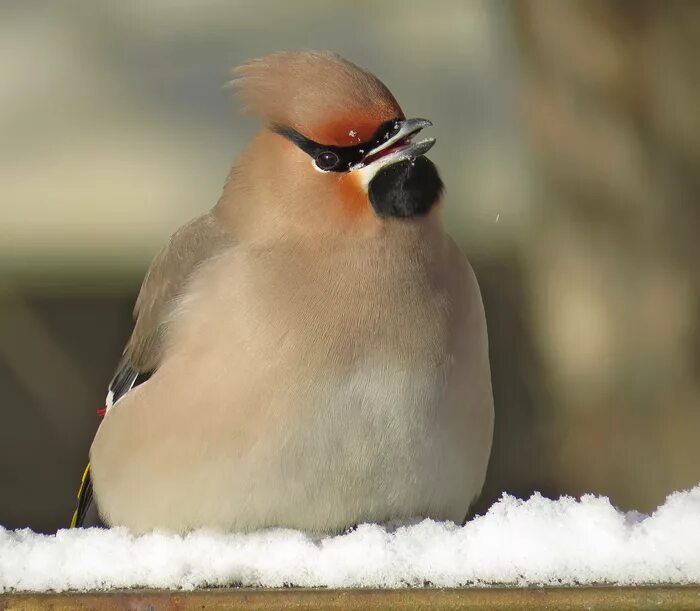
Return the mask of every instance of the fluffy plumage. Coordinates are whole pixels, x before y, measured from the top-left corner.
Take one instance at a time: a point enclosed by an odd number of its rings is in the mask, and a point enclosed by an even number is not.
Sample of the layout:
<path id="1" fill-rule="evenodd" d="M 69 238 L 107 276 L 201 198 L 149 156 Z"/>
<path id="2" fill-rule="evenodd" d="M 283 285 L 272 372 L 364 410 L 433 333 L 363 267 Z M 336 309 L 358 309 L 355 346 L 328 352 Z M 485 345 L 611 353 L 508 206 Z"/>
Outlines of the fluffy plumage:
<path id="1" fill-rule="evenodd" d="M 402 151 L 425 151 L 431 145 L 413 145 L 398 125 L 428 125 L 428 121 L 407 122 L 390 93 L 375 77 L 333 54 L 312 52 L 270 55 L 238 69 L 244 100 L 265 123 L 239 157 L 216 207 L 176 232 L 150 266 L 135 307 L 135 327 L 110 390 L 118 401 L 108 411 L 91 446 L 91 467 L 82 490 L 93 496 L 103 522 L 142 532 L 158 527 L 180 532 L 200 527 L 242 531 L 268 526 L 296 527 L 315 532 L 335 532 L 359 522 L 426 516 L 461 521 L 482 486 L 491 443 L 493 412 L 485 320 L 478 286 L 470 266 L 442 228 L 438 203 L 440 181 L 434 166 L 422 156 L 418 174 Z M 322 172 L 308 154 L 271 127 L 282 124 L 326 145 L 362 128 L 374 133 L 389 119 L 398 119 L 396 137 L 383 156 L 369 152 L 366 168 L 341 172 Z M 384 175 L 374 197 L 389 192 L 394 199 L 410 188 L 412 196 L 395 207 L 372 205 L 368 197 L 372 173 L 402 162 L 403 171 Z M 96 509 L 82 496 L 77 524 L 88 524 Z"/>

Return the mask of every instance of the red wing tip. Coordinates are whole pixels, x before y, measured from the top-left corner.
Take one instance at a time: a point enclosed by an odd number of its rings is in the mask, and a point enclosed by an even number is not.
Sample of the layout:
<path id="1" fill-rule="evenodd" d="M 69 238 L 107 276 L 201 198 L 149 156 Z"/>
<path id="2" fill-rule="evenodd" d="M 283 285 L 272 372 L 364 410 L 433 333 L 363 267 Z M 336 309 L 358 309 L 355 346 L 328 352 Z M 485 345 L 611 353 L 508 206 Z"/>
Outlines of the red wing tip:
<path id="1" fill-rule="evenodd" d="M 96 412 L 100 417 L 104 417 L 107 411 L 107 409 L 106 407 L 102 407 L 104 408 L 97 409 Z"/>

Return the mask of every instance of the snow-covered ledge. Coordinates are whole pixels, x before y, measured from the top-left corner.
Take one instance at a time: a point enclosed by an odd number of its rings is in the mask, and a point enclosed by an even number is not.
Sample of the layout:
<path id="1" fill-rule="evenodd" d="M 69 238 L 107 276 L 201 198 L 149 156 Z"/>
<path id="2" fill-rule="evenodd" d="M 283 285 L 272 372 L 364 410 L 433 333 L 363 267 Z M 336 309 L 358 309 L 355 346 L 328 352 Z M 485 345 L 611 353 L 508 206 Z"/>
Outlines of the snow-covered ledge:
<path id="1" fill-rule="evenodd" d="M 375 525 L 362 525 L 347 534 L 316 540 L 296 531 L 274 529 L 248 534 L 226 534 L 198 531 L 185 536 L 158 533 L 132 537 L 124 528 L 60 530 L 56 535 L 40 535 L 27 530 L 10 531 L 0 528 L 0 593 L 52 592 L 143 588 L 191 591 L 195 589 L 228 586 L 367 588 L 511 586 L 652 585 L 700 585 L 700 485 L 691 490 L 674 493 L 651 515 L 619 512 L 603 497 L 585 496 L 578 500 L 566 497 L 555 501 L 536 495 L 525 501 L 505 495 L 483 516 L 474 517 L 464 527 L 429 520 L 391 530 Z"/>

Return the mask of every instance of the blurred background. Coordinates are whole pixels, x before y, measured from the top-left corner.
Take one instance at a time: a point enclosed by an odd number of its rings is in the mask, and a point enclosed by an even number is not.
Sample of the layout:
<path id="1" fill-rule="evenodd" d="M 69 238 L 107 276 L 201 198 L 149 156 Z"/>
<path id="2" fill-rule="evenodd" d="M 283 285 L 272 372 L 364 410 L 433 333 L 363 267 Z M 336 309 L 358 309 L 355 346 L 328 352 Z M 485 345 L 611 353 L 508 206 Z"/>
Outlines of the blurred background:
<path id="1" fill-rule="evenodd" d="M 430 116 L 438 143 L 431 153 L 448 188 L 445 222 L 472 261 L 481 283 L 489 326 L 496 412 L 495 440 L 485 491 L 476 511 L 483 511 L 504 491 L 526 496 L 536 489 L 548 495 L 605 493 L 618 507 L 652 511 L 669 492 L 697 484 L 700 473 L 700 3 L 678 0 L 382 1 L 305 1 L 155 0 L 23 2 L 0 1 L 0 525 L 50 531 L 66 525 L 109 380 L 131 328 L 131 308 L 150 260 L 177 226 L 215 204 L 233 159 L 255 127 L 223 87 L 234 64 L 276 50 L 315 48 L 334 50 L 377 74 L 390 87 L 408 115 Z"/>

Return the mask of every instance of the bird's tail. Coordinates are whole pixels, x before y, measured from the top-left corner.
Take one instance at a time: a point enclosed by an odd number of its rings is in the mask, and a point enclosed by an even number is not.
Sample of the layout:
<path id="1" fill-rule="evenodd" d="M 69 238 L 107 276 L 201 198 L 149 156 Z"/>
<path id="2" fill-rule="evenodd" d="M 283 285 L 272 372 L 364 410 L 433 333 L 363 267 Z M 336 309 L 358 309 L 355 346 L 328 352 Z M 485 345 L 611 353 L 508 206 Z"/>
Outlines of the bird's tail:
<path id="1" fill-rule="evenodd" d="M 84 526 L 85 518 L 93 500 L 93 491 L 90 473 L 90 463 L 88 463 L 83 473 L 80 486 L 77 495 L 77 505 L 70 524 L 71 529 Z"/>

